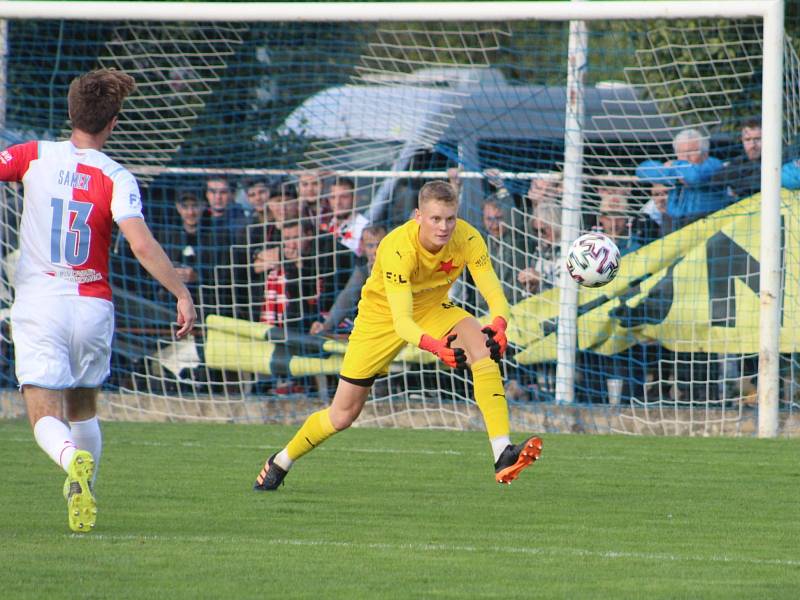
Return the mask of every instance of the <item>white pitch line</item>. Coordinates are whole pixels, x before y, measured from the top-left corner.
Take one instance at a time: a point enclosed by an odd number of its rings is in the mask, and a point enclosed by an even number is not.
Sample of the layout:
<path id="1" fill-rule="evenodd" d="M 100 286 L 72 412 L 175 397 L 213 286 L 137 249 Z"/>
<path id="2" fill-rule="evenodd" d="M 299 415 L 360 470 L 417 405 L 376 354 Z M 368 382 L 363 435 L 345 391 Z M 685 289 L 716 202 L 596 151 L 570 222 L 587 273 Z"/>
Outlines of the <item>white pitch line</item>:
<path id="1" fill-rule="evenodd" d="M 271 447 L 266 444 L 221 444 L 216 446 L 202 442 L 185 442 L 169 443 L 145 440 L 131 441 L 125 441 L 113 440 L 104 440 L 105 446 L 114 446 L 125 445 L 147 447 L 162 447 L 207 448 L 214 447 L 266 451 Z M 421 449 L 417 450 L 397 449 L 383 447 L 371 448 L 361 448 L 355 447 L 339 448 L 321 447 L 316 451 L 333 452 L 345 452 L 375 454 L 411 454 L 434 455 L 464 456 L 468 453 L 446 449 L 438 450 Z M 33 436 L 23 438 L 4 438 L 2 442 L 24 443 L 34 445 Z M 474 456 L 479 453 L 469 453 Z"/>
<path id="2" fill-rule="evenodd" d="M 484 452 L 465 452 L 446 449 L 435 450 L 429 449 L 412 450 L 381 447 L 349 447 L 332 448 L 328 446 L 322 446 L 315 451 L 372 454 L 451 456 L 486 456 Z M 104 441 L 104 445 L 109 446 L 125 445 L 149 447 L 222 448 L 267 451 L 274 447 L 267 444 L 225 444 L 215 445 L 204 442 L 183 442 L 171 443 L 143 440 L 127 440 L 112 439 Z M 569 456 L 561 453 L 561 458 L 571 458 L 578 461 L 629 462 L 629 460 L 623 457 L 604 455 L 595 456 L 587 454 Z M 27 443 L 34 444 L 33 437 L 24 437 L 22 438 L 3 438 L 2 442 Z"/>
<path id="3" fill-rule="evenodd" d="M 596 558 L 612 560 L 631 559 L 651 561 L 727 563 L 800 567 L 800 560 L 782 559 L 762 559 L 749 557 L 716 555 L 705 556 L 699 555 L 681 555 L 661 553 L 643 553 L 639 552 L 586 550 L 578 548 L 536 547 L 510 547 L 494 546 L 482 547 L 463 545 L 412 543 L 407 544 L 367 543 L 325 540 L 279 539 L 251 538 L 255 542 L 260 542 L 270 545 L 312 547 L 331 547 L 364 550 L 380 550 L 414 552 L 517 555 L 563 556 L 585 558 Z M 116 535 L 110 534 L 94 533 L 90 535 L 70 534 L 75 539 L 91 541 L 136 541 L 241 544 L 245 537 L 205 536 Z"/>
<path id="4" fill-rule="evenodd" d="M 360 448 L 356 447 L 334 448 L 327 446 L 323 446 L 315 451 L 334 452 L 345 452 L 375 454 L 387 454 L 440 455 L 463 456 L 469 454 L 464 452 L 449 450 L 435 450 L 421 449 L 417 450 L 397 449 L 381 447 L 377 448 Z M 172 443 L 154 442 L 141 440 L 143 441 L 112 441 L 111 444 L 117 443 L 123 445 L 131 445 L 161 447 L 172 447 L 176 446 L 194 448 L 198 447 L 203 448 L 209 447 L 208 444 L 196 442 L 180 442 L 176 444 Z M 265 444 L 254 445 L 234 444 L 223 444 L 218 447 L 241 449 L 255 449 L 265 451 L 271 447 Z M 468 453 L 471 455 L 477 455 L 477 453 Z"/>

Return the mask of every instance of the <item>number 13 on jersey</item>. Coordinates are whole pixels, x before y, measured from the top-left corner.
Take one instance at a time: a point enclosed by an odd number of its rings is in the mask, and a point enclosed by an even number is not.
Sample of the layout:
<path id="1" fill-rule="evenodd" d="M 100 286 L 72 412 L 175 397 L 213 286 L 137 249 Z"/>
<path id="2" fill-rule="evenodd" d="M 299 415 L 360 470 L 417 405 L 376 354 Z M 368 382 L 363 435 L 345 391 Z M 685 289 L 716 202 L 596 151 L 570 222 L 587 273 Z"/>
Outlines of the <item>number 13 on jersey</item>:
<path id="1" fill-rule="evenodd" d="M 88 219 L 93 207 L 92 203 L 73 200 L 66 202 L 66 216 L 65 212 L 65 201 L 60 198 L 51 198 L 52 217 L 51 238 L 50 246 L 52 264 L 67 264 L 74 267 L 84 264 L 88 260 L 91 238 L 91 230 L 88 224 Z"/>

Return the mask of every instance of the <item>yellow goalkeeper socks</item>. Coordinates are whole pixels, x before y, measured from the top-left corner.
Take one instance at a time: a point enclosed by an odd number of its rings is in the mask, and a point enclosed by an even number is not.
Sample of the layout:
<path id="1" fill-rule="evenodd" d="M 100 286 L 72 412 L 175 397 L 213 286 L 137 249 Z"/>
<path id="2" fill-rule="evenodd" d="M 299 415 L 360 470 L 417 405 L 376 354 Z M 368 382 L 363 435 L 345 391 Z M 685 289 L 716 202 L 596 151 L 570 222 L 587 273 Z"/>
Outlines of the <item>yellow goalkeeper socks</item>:
<path id="1" fill-rule="evenodd" d="M 474 392 L 475 400 L 483 416 L 489 438 L 492 442 L 494 454 L 498 455 L 495 446 L 504 448 L 508 443 L 510 429 L 508 408 L 504 392 L 503 383 L 498 364 L 488 356 L 474 363 L 471 368 L 473 376 Z"/>
<path id="2" fill-rule="evenodd" d="M 337 432 L 330 419 L 329 408 L 311 414 L 288 444 L 285 449 L 289 459 L 295 461 L 309 452 Z"/>

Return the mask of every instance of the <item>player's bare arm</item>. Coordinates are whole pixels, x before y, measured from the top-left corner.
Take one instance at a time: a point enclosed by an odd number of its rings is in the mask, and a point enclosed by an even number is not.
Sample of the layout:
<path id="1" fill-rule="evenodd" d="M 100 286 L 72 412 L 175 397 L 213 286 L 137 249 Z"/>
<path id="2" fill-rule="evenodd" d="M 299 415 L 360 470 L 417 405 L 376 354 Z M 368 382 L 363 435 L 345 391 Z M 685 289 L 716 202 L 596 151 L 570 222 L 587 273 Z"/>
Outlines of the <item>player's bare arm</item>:
<path id="1" fill-rule="evenodd" d="M 197 319 L 197 313 L 190 293 L 161 246 L 155 239 L 143 219 L 137 218 L 129 218 L 119 223 L 119 227 L 129 244 L 132 252 L 145 269 L 163 286 L 177 298 L 177 321 L 179 328 L 175 335 L 179 338 L 185 337 L 192 329 Z"/>

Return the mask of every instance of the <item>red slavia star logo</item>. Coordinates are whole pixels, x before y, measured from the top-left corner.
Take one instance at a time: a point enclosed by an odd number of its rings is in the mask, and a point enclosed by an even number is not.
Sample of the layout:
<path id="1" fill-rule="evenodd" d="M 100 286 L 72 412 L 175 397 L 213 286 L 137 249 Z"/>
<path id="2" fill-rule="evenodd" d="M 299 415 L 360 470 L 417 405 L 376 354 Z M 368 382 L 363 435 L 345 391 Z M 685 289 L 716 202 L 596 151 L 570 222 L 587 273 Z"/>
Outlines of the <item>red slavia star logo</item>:
<path id="1" fill-rule="evenodd" d="M 440 261 L 440 266 L 437 272 L 443 272 L 449 275 L 451 270 L 455 269 L 456 265 L 453 264 L 453 260 L 451 259 L 447 261 Z"/>

